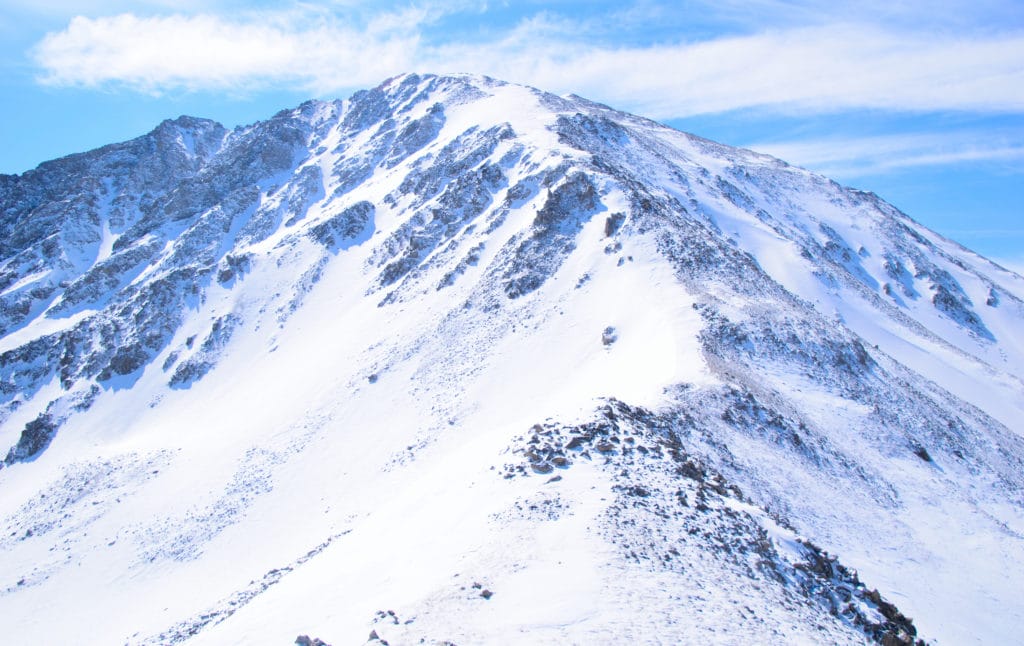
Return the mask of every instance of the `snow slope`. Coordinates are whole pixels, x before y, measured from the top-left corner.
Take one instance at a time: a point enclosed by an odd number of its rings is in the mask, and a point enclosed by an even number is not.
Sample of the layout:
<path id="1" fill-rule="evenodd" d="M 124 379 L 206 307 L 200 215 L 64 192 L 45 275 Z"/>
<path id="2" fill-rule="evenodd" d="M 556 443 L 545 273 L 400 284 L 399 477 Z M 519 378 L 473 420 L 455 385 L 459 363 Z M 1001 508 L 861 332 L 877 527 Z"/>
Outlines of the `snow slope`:
<path id="1" fill-rule="evenodd" d="M 1024 280 L 928 230 L 877 198 L 762 155 L 718 145 L 597 104 L 479 77 L 406 75 L 344 101 L 311 102 L 231 133 L 211 122 L 182 117 L 137 140 L 50 162 L 20 176 L 0 176 L 0 437 L 10 449 L 0 471 L 0 614 L 11 642 L 275 644 L 309 633 L 332 643 L 445 643 L 1013 643 L 1024 620 L 1019 584 L 1024 574 Z"/>

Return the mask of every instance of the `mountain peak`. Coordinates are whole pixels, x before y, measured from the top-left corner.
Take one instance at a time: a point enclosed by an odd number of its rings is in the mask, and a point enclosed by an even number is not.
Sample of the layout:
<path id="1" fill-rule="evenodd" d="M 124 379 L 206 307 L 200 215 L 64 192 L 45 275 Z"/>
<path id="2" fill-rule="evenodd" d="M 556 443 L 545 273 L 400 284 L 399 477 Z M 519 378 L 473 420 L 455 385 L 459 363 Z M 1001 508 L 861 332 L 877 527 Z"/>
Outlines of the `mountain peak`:
<path id="1" fill-rule="evenodd" d="M 209 130 L 223 129 L 221 124 L 209 119 L 195 117 L 187 115 L 182 115 L 174 119 L 167 119 L 162 122 L 154 129 L 153 133 L 162 132 L 168 130 L 172 130 L 199 132 Z"/>
<path id="2" fill-rule="evenodd" d="M 884 201 L 770 157 L 722 145 L 571 95 L 563 97 L 481 76 L 405 74 L 341 101 L 311 101 L 230 132 L 215 122 L 188 117 L 165 121 L 145 137 L 52 162 L 0 185 L 0 491 L 0 609 L 18 618 L 11 640 L 153 643 L 285 641 L 301 626 L 336 644 L 375 635 L 393 642 L 499 642 L 514 632 L 536 642 L 644 641 L 649 629 L 665 640 L 912 644 L 922 637 L 955 644 L 1012 642 L 1021 605 L 1014 575 L 1024 564 L 1024 281 L 916 223 Z M 75 628 L 96 615 L 114 618 L 84 638 Z"/>

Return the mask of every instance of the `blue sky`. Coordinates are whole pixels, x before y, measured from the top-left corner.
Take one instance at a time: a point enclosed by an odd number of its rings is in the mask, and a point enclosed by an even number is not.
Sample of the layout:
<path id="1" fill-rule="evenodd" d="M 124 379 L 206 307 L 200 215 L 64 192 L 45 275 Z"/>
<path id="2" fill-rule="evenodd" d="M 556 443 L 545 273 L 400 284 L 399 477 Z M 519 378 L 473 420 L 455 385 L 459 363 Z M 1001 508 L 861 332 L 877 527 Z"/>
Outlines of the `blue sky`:
<path id="1" fill-rule="evenodd" d="M 184 114 L 213 118 L 229 126 L 251 123 L 310 98 L 342 98 L 404 71 L 482 73 L 560 93 L 575 93 L 729 144 L 753 148 L 824 173 L 845 184 L 874 191 L 926 225 L 1017 270 L 1024 270 L 1024 4 L 1017 0 L 867 0 L 850 4 L 812 0 L 554 1 L 499 2 L 472 0 L 269 2 L 258 0 L 0 0 L 0 173 L 20 173 L 45 160 L 144 134 L 162 120 Z"/>

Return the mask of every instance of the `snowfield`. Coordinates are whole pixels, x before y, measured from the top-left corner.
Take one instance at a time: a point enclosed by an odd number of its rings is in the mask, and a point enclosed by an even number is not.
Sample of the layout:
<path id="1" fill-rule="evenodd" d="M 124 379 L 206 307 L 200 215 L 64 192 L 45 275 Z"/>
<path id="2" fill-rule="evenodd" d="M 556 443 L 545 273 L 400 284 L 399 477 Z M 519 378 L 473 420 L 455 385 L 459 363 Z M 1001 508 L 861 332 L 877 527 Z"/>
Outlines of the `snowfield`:
<path id="1" fill-rule="evenodd" d="M 330 643 L 645 644 L 1008 644 L 1018 641 L 1024 614 L 1024 279 L 927 230 L 878 198 L 762 155 L 723 146 L 575 97 L 564 98 L 486 78 L 405 75 L 342 102 L 311 102 L 231 132 L 212 122 L 182 116 L 133 141 L 54 161 L 0 183 L 0 438 L 8 452 L 0 470 L 0 614 L 9 643 L 144 644 L 288 644 L 304 633 Z"/>

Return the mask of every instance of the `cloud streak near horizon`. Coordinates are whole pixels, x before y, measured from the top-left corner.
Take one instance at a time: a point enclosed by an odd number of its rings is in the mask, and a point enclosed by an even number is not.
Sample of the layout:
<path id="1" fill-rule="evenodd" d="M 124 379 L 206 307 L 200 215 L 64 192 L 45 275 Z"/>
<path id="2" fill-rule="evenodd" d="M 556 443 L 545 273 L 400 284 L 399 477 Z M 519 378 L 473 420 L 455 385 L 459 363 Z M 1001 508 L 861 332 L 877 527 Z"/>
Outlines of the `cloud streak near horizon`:
<path id="1" fill-rule="evenodd" d="M 796 160 L 829 176 L 848 179 L 913 167 L 946 165 L 962 162 L 993 162 L 1017 167 L 1019 172 L 1024 159 L 1024 130 L 997 132 L 978 132 L 969 130 L 956 132 L 883 135 L 856 137 L 832 137 L 746 144 L 748 148 L 788 160 Z"/>
<path id="2" fill-rule="evenodd" d="M 120 88 L 149 94 L 212 90 L 244 93 L 280 86 L 322 96 L 376 84 L 388 76 L 409 71 L 482 73 L 559 92 L 574 92 L 661 120 L 751 108 L 798 114 L 863 109 L 1011 113 L 1024 112 L 1024 31 L 981 35 L 948 33 L 928 34 L 857 23 L 839 23 L 783 28 L 698 41 L 639 46 L 616 46 L 589 43 L 577 36 L 572 22 L 550 20 L 542 15 L 484 39 L 437 43 L 430 39 L 432 15 L 422 10 L 378 14 L 362 25 L 347 24 L 328 14 L 286 12 L 251 14 L 231 20 L 210 14 L 141 17 L 130 13 L 100 18 L 74 17 L 65 29 L 47 34 L 31 51 L 43 84 L 90 88 Z"/>

